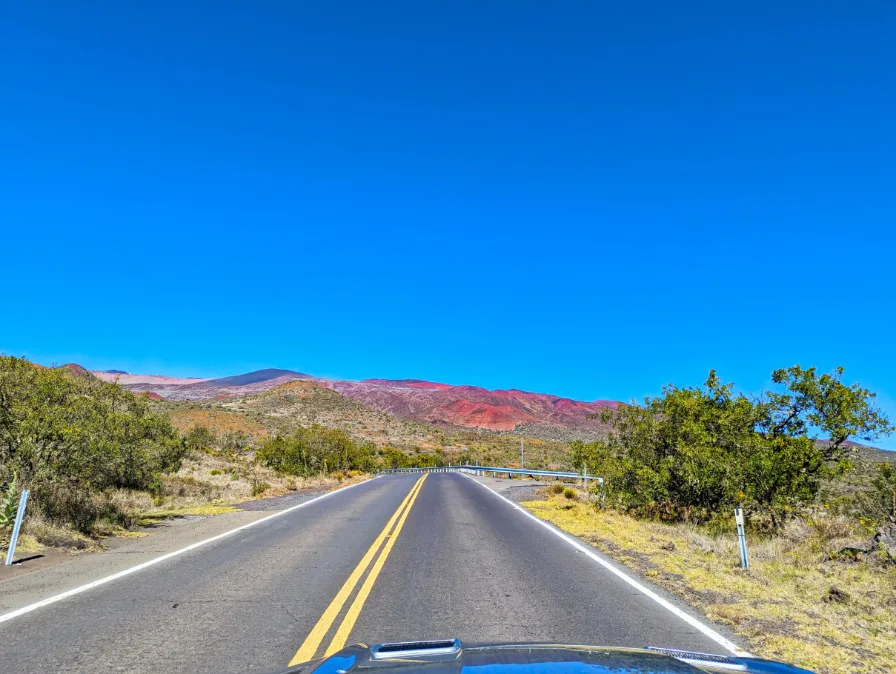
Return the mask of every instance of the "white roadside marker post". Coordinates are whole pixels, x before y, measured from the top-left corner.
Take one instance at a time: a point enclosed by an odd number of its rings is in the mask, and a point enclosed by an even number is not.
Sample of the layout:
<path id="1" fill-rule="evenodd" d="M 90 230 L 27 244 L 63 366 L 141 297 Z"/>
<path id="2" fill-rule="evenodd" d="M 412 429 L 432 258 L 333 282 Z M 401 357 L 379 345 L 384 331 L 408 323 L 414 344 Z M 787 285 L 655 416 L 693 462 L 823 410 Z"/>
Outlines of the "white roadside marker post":
<path id="1" fill-rule="evenodd" d="M 20 531 L 29 494 L 29 490 L 23 490 L 21 494 L 13 530 L 5 562 L 5 565 L 9 566 L 13 563 L 16 546 Z"/>
<path id="2" fill-rule="evenodd" d="M 744 522 L 744 517 L 742 509 L 738 507 L 735 511 L 736 524 L 740 550 L 742 568 L 749 569 L 749 564 L 745 539 Z"/>

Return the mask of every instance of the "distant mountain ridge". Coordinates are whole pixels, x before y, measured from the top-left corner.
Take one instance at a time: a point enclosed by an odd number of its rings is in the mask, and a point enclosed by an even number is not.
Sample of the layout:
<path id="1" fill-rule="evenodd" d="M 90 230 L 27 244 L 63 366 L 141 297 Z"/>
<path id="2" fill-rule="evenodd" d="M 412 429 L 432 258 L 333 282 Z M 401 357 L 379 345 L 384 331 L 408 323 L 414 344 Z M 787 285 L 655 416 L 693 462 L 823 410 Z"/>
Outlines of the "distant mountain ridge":
<path id="1" fill-rule="evenodd" d="M 315 379 L 312 376 L 294 371 L 279 369 L 269 368 L 240 375 L 218 378 L 209 380 L 205 383 L 210 386 L 220 387 L 241 386 L 265 382 L 280 378 L 289 378 L 290 380 L 301 379 Z"/>
<path id="2" fill-rule="evenodd" d="M 417 379 L 390 380 L 386 379 L 367 379 L 360 381 L 322 379 L 291 370 L 270 368 L 238 375 L 211 379 L 183 378 L 125 373 L 116 370 L 94 371 L 94 375 L 107 381 L 116 381 L 137 393 L 149 393 L 169 400 L 204 400 L 237 397 L 265 391 L 296 380 L 307 380 L 375 409 L 402 418 L 449 426 L 486 429 L 496 431 L 511 431 L 519 426 L 574 430 L 588 435 L 600 432 L 603 426 L 599 420 L 591 417 L 602 409 L 618 407 L 619 402 L 606 400 L 584 402 L 553 395 L 527 392 L 515 389 L 491 390 L 475 386 L 459 386 Z"/>

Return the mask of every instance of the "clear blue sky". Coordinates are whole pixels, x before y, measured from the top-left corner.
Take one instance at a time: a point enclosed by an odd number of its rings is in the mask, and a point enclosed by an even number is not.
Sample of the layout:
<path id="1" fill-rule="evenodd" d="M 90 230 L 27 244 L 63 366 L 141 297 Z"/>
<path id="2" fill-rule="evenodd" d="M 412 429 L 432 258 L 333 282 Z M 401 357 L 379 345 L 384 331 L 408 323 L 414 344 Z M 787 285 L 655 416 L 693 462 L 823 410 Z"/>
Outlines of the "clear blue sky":
<path id="1" fill-rule="evenodd" d="M 5 3 L 0 49 L 4 72 L 0 110 L 3 304 L 0 351 L 44 362 L 77 361 L 89 367 L 214 376 L 273 366 L 344 378 L 407 377 L 550 392 L 582 399 L 629 399 L 659 392 L 662 383 L 699 384 L 712 366 L 747 390 L 758 391 L 774 368 L 793 364 L 847 367 L 847 378 L 877 390 L 885 407 L 896 416 L 896 3 L 890 2 L 370 2 L 31 2 Z"/>

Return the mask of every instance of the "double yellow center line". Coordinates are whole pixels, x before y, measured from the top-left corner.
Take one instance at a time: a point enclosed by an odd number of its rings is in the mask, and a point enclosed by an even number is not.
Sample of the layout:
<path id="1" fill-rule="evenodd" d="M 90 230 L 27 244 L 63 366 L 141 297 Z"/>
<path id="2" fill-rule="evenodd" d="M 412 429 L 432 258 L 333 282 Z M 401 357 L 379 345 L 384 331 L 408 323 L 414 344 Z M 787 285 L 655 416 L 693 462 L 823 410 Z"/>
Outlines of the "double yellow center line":
<path id="1" fill-rule="evenodd" d="M 343 648 L 388 556 L 398 537 L 410 511 L 428 474 L 424 474 L 417 482 L 385 526 L 325 611 L 288 665 L 291 666 L 312 660 L 322 642 L 373 559 L 379 550 L 379 555 L 337 630 L 324 655 L 328 657 Z"/>

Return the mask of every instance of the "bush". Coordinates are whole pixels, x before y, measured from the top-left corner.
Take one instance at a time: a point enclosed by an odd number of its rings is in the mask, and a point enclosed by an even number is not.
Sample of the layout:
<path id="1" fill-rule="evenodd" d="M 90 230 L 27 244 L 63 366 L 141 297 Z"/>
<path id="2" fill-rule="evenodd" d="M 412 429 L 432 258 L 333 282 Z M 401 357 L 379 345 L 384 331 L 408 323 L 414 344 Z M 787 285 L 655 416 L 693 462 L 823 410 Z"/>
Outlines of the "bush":
<path id="1" fill-rule="evenodd" d="M 571 488 L 564 488 L 563 491 L 563 496 L 567 499 L 571 500 L 577 498 L 577 493 L 575 489 Z"/>
<path id="2" fill-rule="evenodd" d="M 203 451 L 208 450 L 217 445 L 217 438 L 205 425 L 196 424 L 189 430 L 184 438 L 184 442 L 187 448 L 192 451 Z"/>
<path id="3" fill-rule="evenodd" d="M 0 490 L 0 535 L 6 530 L 10 530 L 14 524 L 17 515 L 20 496 L 17 477 L 15 473 L 4 489 Z"/>
<path id="4" fill-rule="evenodd" d="M 889 463 L 879 463 L 877 467 L 877 475 L 872 481 L 872 491 L 869 497 L 869 515 L 877 521 L 882 522 L 888 519 L 896 522 L 896 467 Z"/>
<path id="5" fill-rule="evenodd" d="M 243 452 L 250 444 L 249 436 L 241 430 L 236 430 L 224 434 L 221 439 L 221 446 L 223 450 L 239 454 Z"/>
<path id="6" fill-rule="evenodd" d="M 116 384 L 103 382 L 91 377 L 75 377 L 62 370 L 42 368 L 22 359 L 0 356 L 0 461 L 0 482 L 17 473 L 22 485 L 31 489 L 33 505 L 50 521 L 70 524 L 87 533 L 96 519 L 117 514 L 105 494 L 113 489 L 149 490 L 163 473 L 177 470 L 187 450 L 166 415 L 152 412 L 148 400 L 134 395 Z"/>
<path id="7" fill-rule="evenodd" d="M 868 440 L 892 431 L 888 418 L 870 402 L 875 395 L 857 385 L 847 386 L 841 383 L 842 368 L 824 375 L 797 366 L 773 372 L 772 380 L 785 389 L 752 399 L 736 392 L 711 372 L 703 387 L 688 388 L 664 387 L 663 396 L 603 413 L 603 420 L 612 426 L 605 440 L 589 444 L 573 442 L 573 462 L 579 471 L 585 466 L 605 478 L 608 503 L 643 516 L 675 521 L 706 521 L 723 514 L 728 517 L 736 506 L 743 506 L 749 516 L 761 515 L 775 528 L 816 499 L 823 479 L 840 475 L 850 468 L 848 439 L 852 434 Z M 811 427 L 826 432 L 831 439 L 822 444 L 807 435 Z"/>
<path id="8" fill-rule="evenodd" d="M 291 436 L 278 436 L 264 442 L 257 452 L 257 460 L 281 474 L 297 476 L 308 476 L 318 474 L 327 474 L 334 471 L 358 470 L 370 473 L 375 467 L 373 453 L 375 449 L 373 445 L 359 445 L 341 431 L 315 425 L 308 428 L 300 429 Z"/>
<path id="9" fill-rule="evenodd" d="M 555 483 L 550 489 L 551 493 L 558 495 L 563 493 L 564 492 L 564 488 L 563 484 L 559 483 Z"/>

